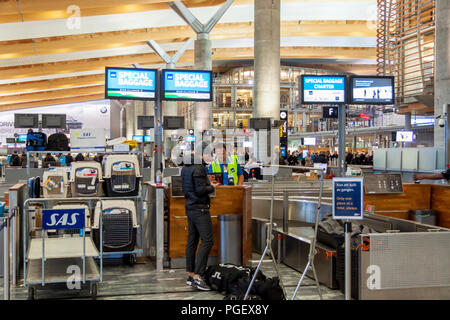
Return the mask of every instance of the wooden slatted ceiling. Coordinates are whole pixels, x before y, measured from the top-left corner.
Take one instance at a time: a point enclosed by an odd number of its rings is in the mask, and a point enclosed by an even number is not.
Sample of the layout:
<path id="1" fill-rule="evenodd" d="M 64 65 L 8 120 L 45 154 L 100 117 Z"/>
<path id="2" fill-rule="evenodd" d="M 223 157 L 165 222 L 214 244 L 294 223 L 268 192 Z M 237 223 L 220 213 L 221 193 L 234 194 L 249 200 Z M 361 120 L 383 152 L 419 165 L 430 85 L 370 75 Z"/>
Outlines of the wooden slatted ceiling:
<path id="1" fill-rule="evenodd" d="M 60 62 L 4 68 L 0 69 L 0 80 L 15 79 L 53 74 L 60 74 L 103 69 L 107 66 L 130 66 L 137 63 L 144 65 L 158 64 L 162 62 L 161 58 L 152 52 L 148 54 L 139 54 L 90 59 L 76 60 Z M 281 54 L 282 58 L 302 58 L 306 59 L 319 58 L 326 59 L 332 57 L 336 59 L 375 59 L 376 52 L 376 48 L 353 48 L 299 47 L 281 47 Z M 253 59 L 253 48 L 234 48 L 230 49 L 214 49 L 213 53 L 214 60 Z M 192 62 L 194 58 L 192 50 L 189 50 L 181 57 L 180 62 Z"/>
<path id="2" fill-rule="evenodd" d="M 0 42 L 0 59 L 4 59 L 40 55 L 115 48 L 143 44 L 148 40 L 154 40 L 160 43 L 170 43 L 177 39 L 185 39 L 196 35 L 187 25 L 186 26 L 172 27 L 145 29 L 89 34 L 47 38 Z M 281 37 L 333 36 L 376 37 L 376 31 L 368 27 L 366 21 L 302 21 L 301 27 L 297 21 L 282 21 L 281 26 Z M 228 39 L 253 38 L 254 32 L 253 24 L 247 23 L 224 23 L 216 26 L 212 31 L 210 37 L 213 40 Z"/>

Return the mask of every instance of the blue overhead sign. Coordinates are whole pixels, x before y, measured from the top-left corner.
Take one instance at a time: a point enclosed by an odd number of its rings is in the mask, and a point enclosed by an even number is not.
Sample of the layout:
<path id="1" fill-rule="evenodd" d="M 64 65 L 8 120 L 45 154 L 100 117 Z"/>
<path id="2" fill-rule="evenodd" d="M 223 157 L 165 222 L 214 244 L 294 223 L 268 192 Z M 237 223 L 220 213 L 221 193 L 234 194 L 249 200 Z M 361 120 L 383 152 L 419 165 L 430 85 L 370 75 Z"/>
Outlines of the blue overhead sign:
<path id="1" fill-rule="evenodd" d="M 212 101 L 212 71 L 188 70 L 163 70 L 162 93 L 162 100 L 195 101 Z"/>
<path id="2" fill-rule="evenodd" d="M 42 212 L 42 229 L 46 230 L 65 229 L 85 229 L 85 209 L 80 208 L 78 209 L 44 209 Z"/>
<path id="3" fill-rule="evenodd" d="M 156 97 L 157 71 L 153 69 L 121 68 L 111 68 L 107 67 L 105 71 L 105 99 L 112 99 L 145 100 L 155 100 Z"/>
<path id="4" fill-rule="evenodd" d="M 338 219 L 359 220 L 363 219 L 363 178 L 333 178 L 332 184 L 333 186 L 332 190 L 333 194 L 333 206 L 332 210 L 333 214 L 333 219 Z"/>
<path id="5" fill-rule="evenodd" d="M 333 104 L 346 103 L 346 76 L 323 76 L 303 75 L 301 78 L 301 92 L 302 104 Z"/>

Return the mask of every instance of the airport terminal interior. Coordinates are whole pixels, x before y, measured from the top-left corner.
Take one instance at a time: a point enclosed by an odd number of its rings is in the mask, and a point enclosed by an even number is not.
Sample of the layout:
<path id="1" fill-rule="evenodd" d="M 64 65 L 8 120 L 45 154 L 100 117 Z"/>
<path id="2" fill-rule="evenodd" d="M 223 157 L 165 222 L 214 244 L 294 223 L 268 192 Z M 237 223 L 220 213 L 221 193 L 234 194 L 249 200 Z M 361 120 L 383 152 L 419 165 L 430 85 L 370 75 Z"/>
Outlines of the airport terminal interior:
<path id="1" fill-rule="evenodd" d="M 2 0 L 0 6 L 0 299 L 8 300 L 349 300 L 450 300 L 450 179 L 448 109 L 450 102 L 450 0 L 82 0 Z"/>

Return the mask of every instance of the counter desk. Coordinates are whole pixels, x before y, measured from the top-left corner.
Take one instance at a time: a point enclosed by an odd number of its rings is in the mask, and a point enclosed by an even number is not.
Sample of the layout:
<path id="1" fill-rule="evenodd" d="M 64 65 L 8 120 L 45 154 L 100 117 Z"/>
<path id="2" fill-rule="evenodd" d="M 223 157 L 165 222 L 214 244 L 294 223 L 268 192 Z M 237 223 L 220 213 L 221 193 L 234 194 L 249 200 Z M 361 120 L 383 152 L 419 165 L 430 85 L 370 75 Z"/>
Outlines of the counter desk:
<path id="1" fill-rule="evenodd" d="M 217 215 L 234 214 L 242 215 L 242 265 L 245 265 L 251 257 L 252 249 L 252 188 L 248 186 L 218 186 L 216 189 L 216 197 L 211 197 L 210 212 L 212 220 L 214 239 L 214 244 L 210 253 L 210 257 L 218 257 L 218 236 Z M 187 217 L 185 211 L 185 201 L 184 197 L 172 197 L 171 187 L 170 185 L 168 195 L 168 205 L 169 209 L 168 220 L 168 256 L 170 260 L 171 267 L 181 266 L 185 261 L 185 249 L 188 233 L 188 228 Z"/>

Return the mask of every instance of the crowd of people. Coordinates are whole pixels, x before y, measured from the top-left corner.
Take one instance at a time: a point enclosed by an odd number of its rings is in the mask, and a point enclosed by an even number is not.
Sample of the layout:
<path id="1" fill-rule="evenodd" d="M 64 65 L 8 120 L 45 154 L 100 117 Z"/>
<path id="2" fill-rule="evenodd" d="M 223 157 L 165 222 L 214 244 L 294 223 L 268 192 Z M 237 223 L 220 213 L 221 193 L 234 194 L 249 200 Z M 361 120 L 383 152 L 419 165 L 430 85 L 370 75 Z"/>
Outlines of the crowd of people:
<path id="1" fill-rule="evenodd" d="M 328 164 L 337 163 L 338 158 L 338 154 L 335 150 L 334 154 L 329 151 L 325 152 L 325 151 L 308 153 L 304 157 L 304 153 L 299 151 L 294 151 L 292 152 L 288 151 L 287 159 L 280 157 L 280 165 L 300 166 L 312 166 L 316 163 Z M 373 165 L 373 155 L 369 155 L 367 152 L 363 153 L 356 153 L 348 152 L 345 160 L 348 165 Z"/>
<path id="2" fill-rule="evenodd" d="M 85 159 L 82 153 L 78 153 L 74 158 L 70 153 L 65 155 L 61 153 L 55 157 L 51 153 L 47 153 L 43 159 L 43 166 L 48 167 L 49 165 L 53 166 L 57 164 L 62 165 L 70 166 L 72 162 L 84 161 Z M 8 163 L 10 166 L 17 167 L 26 167 L 27 159 L 27 155 L 24 151 L 19 157 L 17 150 L 13 150 L 15 151 L 12 153 Z M 103 159 L 103 154 L 98 154 L 92 159 L 97 162 L 102 163 Z M 63 158 L 65 162 L 61 163 L 61 161 Z"/>

